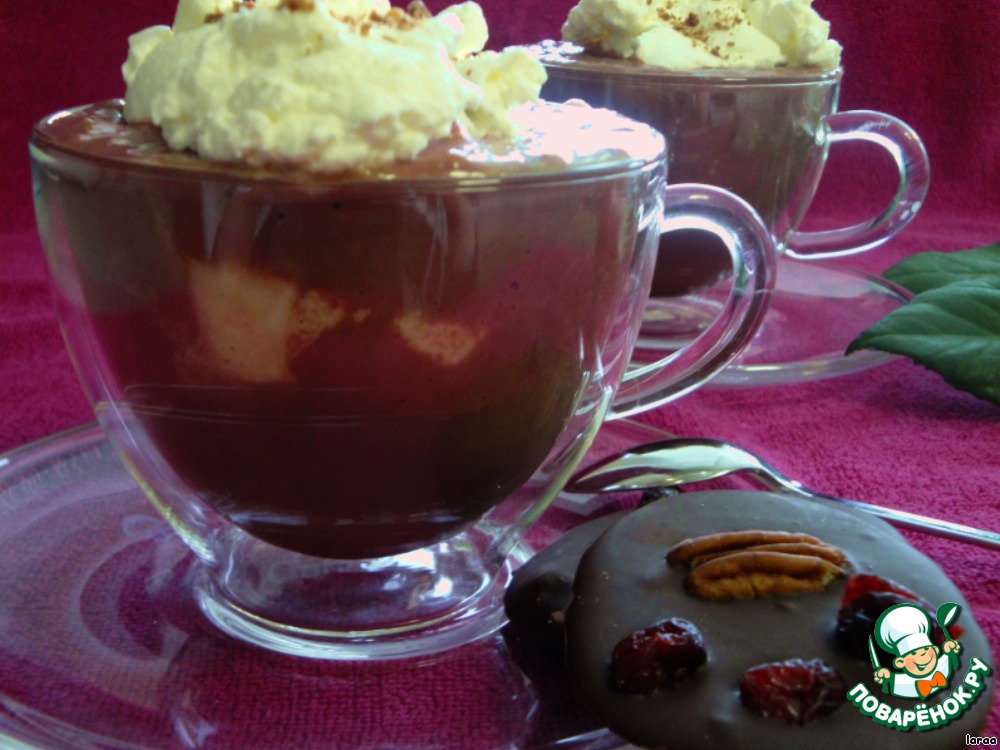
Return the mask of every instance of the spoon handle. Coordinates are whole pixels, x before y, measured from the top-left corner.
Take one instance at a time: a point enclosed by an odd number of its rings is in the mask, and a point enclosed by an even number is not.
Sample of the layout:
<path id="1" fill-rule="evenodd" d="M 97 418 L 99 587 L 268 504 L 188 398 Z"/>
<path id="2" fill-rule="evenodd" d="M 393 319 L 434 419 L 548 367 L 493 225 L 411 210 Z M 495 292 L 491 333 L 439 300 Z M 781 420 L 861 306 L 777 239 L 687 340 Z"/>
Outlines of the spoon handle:
<path id="1" fill-rule="evenodd" d="M 852 506 L 877 516 L 898 527 L 921 532 L 994 550 L 1000 550 L 1000 533 L 890 508 L 838 497 L 806 488 L 797 482 L 768 471 L 764 470 L 752 470 L 748 472 L 754 476 L 758 482 L 768 488 L 792 494 L 809 499 L 818 499 Z"/>
<path id="2" fill-rule="evenodd" d="M 877 516 L 896 526 L 994 550 L 1000 550 L 1000 533 L 912 513 L 834 496 L 811 489 L 790 478 L 758 457 L 735 445 L 704 438 L 678 438 L 660 430 L 646 429 L 664 437 L 652 442 L 644 443 L 597 461 L 571 479 L 567 486 L 568 492 L 591 493 L 619 492 L 694 484 L 738 473 L 746 473 L 767 489 L 791 494 L 806 499 L 826 501 L 854 507 Z"/>

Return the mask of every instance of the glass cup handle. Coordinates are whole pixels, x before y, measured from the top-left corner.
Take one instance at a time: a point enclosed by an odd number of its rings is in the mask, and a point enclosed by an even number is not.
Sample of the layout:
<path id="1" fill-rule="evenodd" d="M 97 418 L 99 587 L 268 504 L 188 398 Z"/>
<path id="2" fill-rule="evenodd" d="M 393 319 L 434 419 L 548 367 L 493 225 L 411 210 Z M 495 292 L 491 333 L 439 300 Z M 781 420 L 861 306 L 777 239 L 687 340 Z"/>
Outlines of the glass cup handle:
<path id="1" fill-rule="evenodd" d="M 630 369 L 623 378 L 617 394 L 608 412 L 607 419 L 618 419 L 657 407 L 679 397 L 703 384 L 732 361 L 756 332 L 763 318 L 769 292 L 773 287 L 776 262 L 776 250 L 770 233 L 754 209 L 740 198 L 719 188 L 695 184 L 677 184 L 665 188 L 661 232 L 693 228 L 707 231 L 717 236 L 729 250 L 734 270 L 730 292 L 713 324 L 683 348 L 657 361 Z"/>
<path id="2" fill-rule="evenodd" d="M 915 216 L 926 196 L 929 187 L 930 171 L 929 159 L 923 144 L 916 132 L 899 119 L 880 112 L 860 110 L 831 114 L 824 119 L 827 132 L 826 142 L 830 144 L 854 140 L 866 141 L 883 147 L 891 156 L 899 171 L 899 180 L 896 192 L 888 206 L 871 221 L 839 229 L 813 232 L 792 232 L 787 241 L 787 256 L 799 259 L 821 259 L 848 255 L 864 251 L 883 243 L 904 228 Z"/>

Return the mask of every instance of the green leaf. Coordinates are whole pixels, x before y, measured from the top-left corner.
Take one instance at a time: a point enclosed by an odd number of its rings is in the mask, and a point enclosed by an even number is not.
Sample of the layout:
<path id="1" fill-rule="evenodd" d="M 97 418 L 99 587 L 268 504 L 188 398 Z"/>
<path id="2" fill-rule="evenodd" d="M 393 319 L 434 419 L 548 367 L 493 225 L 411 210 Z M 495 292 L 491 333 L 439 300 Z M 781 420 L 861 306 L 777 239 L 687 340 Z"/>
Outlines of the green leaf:
<path id="1" fill-rule="evenodd" d="M 914 255 L 898 263 L 885 271 L 883 277 L 917 294 L 963 280 L 972 280 L 986 276 L 1000 276 L 1000 243 L 973 249 L 946 253 L 938 252 L 927 252 Z"/>
<path id="2" fill-rule="evenodd" d="M 858 336 L 847 348 L 847 354 L 862 349 L 873 349 L 902 355 L 940 374 L 950 385 L 1000 405 L 1000 272 L 996 275 L 954 282 L 919 294 L 907 304 L 893 311 Z"/>

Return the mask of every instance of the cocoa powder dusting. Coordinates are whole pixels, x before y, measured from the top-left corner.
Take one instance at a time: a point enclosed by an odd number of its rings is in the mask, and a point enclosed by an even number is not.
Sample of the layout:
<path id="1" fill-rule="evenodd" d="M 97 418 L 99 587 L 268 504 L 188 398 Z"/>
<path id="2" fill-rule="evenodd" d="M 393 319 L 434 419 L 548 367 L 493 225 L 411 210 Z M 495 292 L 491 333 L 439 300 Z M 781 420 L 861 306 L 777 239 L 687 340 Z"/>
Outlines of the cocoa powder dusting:
<path id="1" fill-rule="evenodd" d="M 739 11 L 711 10 L 701 16 L 691 11 L 684 16 L 674 12 L 675 4 L 674 0 L 666 0 L 657 11 L 658 17 L 676 31 L 691 40 L 693 46 L 707 45 L 709 36 L 716 33 L 731 31 L 747 21 Z M 726 59 L 723 49 L 718 45 L 708 50 L 713 56 Z M 736 46 L 730 39 L 725 46 L 730 49 Z"/>
<path id="2" fill-rule="evenodd" d="M 399 8 L 393 7 L 388 12 L 381 21 L 391 28 L 402 30 L 413 28 L 417 25 L 419 19 L 411 15 L 405 10 Z"/>
<path id="3" fill-rule="evenodd" d="M 431 17 L 430 12 L 420 0 L 413 0 L 406 10 L 394 6 L 384 15 L 372 10 L 366 17 L 361 18 L 340 16 L 330 11 L 331 17 L 350 27 L 362 36 L 369 36 L 376 27 L 383 27 L 395 30 L 407 30 L 416 27 L 424 20 Z M 386 42 L 394 42 L 392 38 L 386 38 Z M 287 2 L 296 0 L 283 0 Z M 307 0 L 311 3 L 315 0 Z"/>
<path id="4" fill-rule="evenodd" d="M 315 4 L 314 0 L 281 0 L 277 7 L 279 10 L 282 9 L 294 12 L 301 11 L 306 12 L 315 10 Z"/>
<path id="5" fill-rule="evenodd" d="M 331 12 L 332 17 L 351 27 L 362 36 L 368 36 L 376 26 L 382 26 L 397 30 L 407 30 L 415 27 L 423 20 L 431 18 L 432 14 L 422 0 L 413 0 L 405 10 L 394 6 L 384 15 L 372 10 L 366 18 L 343 17 Z M 293 12 L 310 12 L 316 9 L 315 0 L 280 0 L 275 9 Z M 232 9 L 234 13 L 244 9 L 254 9 L 256 0 L 233 0 Z M 217 23 L 227 14 L 223 12 L 213 12 L 204 16 L 204 24 Z"/>
<path id="6" fill-rule="evenodd" d="M 413 0 L 406 8 L 407 13 L 415 19 L 421 20 L 431 18 L 432 14 L 422 0 Z M 650 3 L 652 0 L 648 0 Z"/>

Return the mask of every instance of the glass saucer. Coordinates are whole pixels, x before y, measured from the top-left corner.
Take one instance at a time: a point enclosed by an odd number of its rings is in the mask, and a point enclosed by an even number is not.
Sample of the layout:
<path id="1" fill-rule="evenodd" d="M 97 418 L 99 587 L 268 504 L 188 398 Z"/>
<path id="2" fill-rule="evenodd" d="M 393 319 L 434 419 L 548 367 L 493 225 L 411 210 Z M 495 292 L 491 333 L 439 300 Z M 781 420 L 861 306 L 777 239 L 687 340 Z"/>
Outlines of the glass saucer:
<path id="1" fill-rule="evenodd" d="M 153 509 L 94 424 L 59 434 L 0 456 L 0 747 L 60 750 L 69 748 L 299 750 L 324 748 L 434 750 L 606 750 L 623 747 L 622 741 L 598 726 L 573 702 L 558 658 L 509 626 L 460 648 L 427 657 L 381 661 L 332 662 L 287 656 L 239 643 L 210 626 L 192 597 L 193 555 Z M 584 496 L 574 496 L 548 510 L 529 535 L 528 544 L 542 547 L 595 509 Z M 586 462 L 659 434 L 636 423 L 614 422 L 602 428 Z"/>
<path id="2" fill-rule="evenodd" d="M 737 359 L 708 383 L 708 387 L 783 384 L 825 379 L 865 370 L 897 359 L 895 355 L 869 350 L 844 355 L 848 344 L 865 329 L 908 301 L 912 295 L 906 290 L 878 276 L 821 261 L 799 260 L 783 256 L 779 259 L 775 288 L 760 331 Z M 637 360 L 652 359 L 653 354 L 683 346 L 712 322 L 720 309 L 726 290 L 717 288 L 682 298 L 658 298 L 651 301 L 638 343 Z"/>

